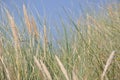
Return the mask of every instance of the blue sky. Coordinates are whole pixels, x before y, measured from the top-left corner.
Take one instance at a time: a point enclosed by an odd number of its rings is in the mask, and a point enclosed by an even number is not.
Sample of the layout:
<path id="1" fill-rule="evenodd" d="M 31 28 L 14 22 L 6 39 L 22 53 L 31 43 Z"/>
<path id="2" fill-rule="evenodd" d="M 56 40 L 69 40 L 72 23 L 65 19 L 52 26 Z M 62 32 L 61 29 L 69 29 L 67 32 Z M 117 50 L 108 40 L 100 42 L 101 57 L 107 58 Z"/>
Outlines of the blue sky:
<path id="1" fill-rule="evenodd" d="M 19 22 L 18 17 L 18 13 L 17 15 L 15 6 L 17 6 L 17 8 L 20 12 L 20 16 L 21 15 L 23 14 L 22 9 L 23 4 L 24 4 L 28 7 L 26 8 L 33 13 L 36 18 L 37 13 L 36 15 L 36 10 L 37 10 L 40 16 L 41 20 L 44 20 L 45 16 L 47 18 L 47 22 L 48 22 L 51 27 L 52 25 L 53 27 L 54 23 L 58 23 L 59 25 L 60 21 L 60 18 L 61 16 L 64 21 L 68 21 L 65 19 L 67 19 L 67 15 L 73 16 L 72 17 L 76 19 L 77 19 L 82 15 L 87 13 L 88 10 L 90 12 L 97 11 L 95 12 L 99 11 L 100 6 L 103 6 L 108 3 L 112 3 L 116 1 L 120 1 L 118 0 L 1 0 L 6 6 L 15 18 L 17 22 L 18 20 Z M 67 14 L 65 13 L 64 9 L 67 10 Z"/>
<path id="2" fill-rule="evenodd" d="M 78 11 L 80 10 L 77 10 L 79 6 L 78 7 L 79 3 L 78 4 L 79 0 L 73 0 L 75 1 L 71 0 L 2 0 L 2 1 L 6 6 L 12 14 L 13 15 L 18 19 L 17 16 L 18 18 L 18 13 L 17 15 L 15 6 L 17 6 L 17 7 L 20 11 L 22 15 L 22 5 L 24 4 L 26 5 L 28 10 L 32 10 L 33 14 L 36 15 L 36 10 L 38 11 L 41 18 L 42 19 L 44 19 L 44 17 L 47 17 L 47 22 L 50 22 L 48 23 L 53 24 L 55 22 L 59 22 L 59 16 L 63 16 L 61 17 L 65 19 L 66 17 L 66 15 L 63 8 L 67 9 L 71 9 L 74 13 L 77 13 L 74 15 L 78 14 Z M 84 2 L 82 0 L 80 1 Z"/>
<path id="3" fill-rule="evenodd" d="M 58 17 L 58 15 L 60 15 L 65 18 L 65 13 L 63 8 L 65 8 L 67 10 L 71 11 L 73 15 L 77 15 L 76 16 L 80 14 L 81 12 L 80 8 L 81 9 L 83 9 L 83 11 L 86 7 L 87 6 L 88 8 L 88 5 L 97 6 L 100 2 L 101 4 L 102 0 L 3 0 L 3 1 L 12 13 L 15 14 L 16 12 L 15 8 L 13 7 L 17 6 L 22 12 L 22 7 L 23 3 L 30 9 L 34 12 L 35 12 L 35 8 L 37 9 L 40 15 L 40 16 L 44 17 L 45 16 L 49 18 L 48 20 L 51 19 L 57 19 Z"/>
<path id="4" fill-rule="evenodd" d="M 100 6 L 101 6 L 109 2 L 111 2 L 111 3 L 116 1 L 120 1 L 118 0 L 1 0 L 7 7 L 12 13 L 14 16 L 16 13 L 15 5 L 16 6 L 17 6 L 21 13 L 22 11 L 22 5 L 24 4 L 30 9 L 28 10 L 32 10 L 33 13 L 36 14 L 35 7 L 39 13 L 39 14 L 41 17 L 42 18 L 47 17 L 49 22 L 50 20 L 51 22 L 51 18 L 53 21 L 56 20 L 54 21 L 58 20 L 59 16 L 59 15 L 63 17 L 61 18 L 66 18 L 66 16 L 65 12 L 63 8 L 64 8 L 69 11 L 71 12 L 69 13 L 76 17 L 80 16 L 83 13 L 84 14 L 83 10 L 84 11 L 88 9 L 89 11 L 97 9 L 95 10 L 98 10 L 100 4 Z M 90 9 L 88 8 L 93 7 Z"/>
<path id="5" fill-rule="evenodd" d="M 52 33 L 55 34 L 55 30 L 57 29 L 54 29 L 55 24 L 56 24 L 60 27 L 58 28 L 61 29 L 60 26 L 61 28 L 61 23 L 60 18 L 61 18 L 65 21 L 63 22 L 67 21 L 68 17 L 68 15 L 72 17 L 75 20 L 79 19 L 79 17 L 84 15 L 88 13 L 86 12 L 94 12 L 94 10 L 97 14 L 98 13 L 100 8 L 105 6 L 105 4 L 109 3 L 113 3 L 117 1 L 120 1 L 118 0 L 0 0 L 1 1 L 4 3 L 7 8 L 11 13 L 13 15 L 14 15 L 15 20 L 17 24 L 22 24 L 18 22 L 21 22 L 19 18 L 19 16 L 17 12 L 18 11 L 15 11 L 18 9 L 20 11 L 20 15 L 23 15 L 22 8 L 23 4 L 25 4 L 26 5 L 28 10 L 32 12 L 37 19 L 36 12 L 37 14 L 36 10 L 37 10 L 40 16 L 41 21 L 43 21 L 45 17 L 47 18 L 47 22 L 48 24 L 51 28 Z M 38 26 L 39 30 L 41 30 L 40 26 Z M 19 25 L 20 27 L 23 25 Z M 17 9 L 16 9 L 16 5 L 17 7 Z M 65 11 L 66 9 L 67 13 Z"/>

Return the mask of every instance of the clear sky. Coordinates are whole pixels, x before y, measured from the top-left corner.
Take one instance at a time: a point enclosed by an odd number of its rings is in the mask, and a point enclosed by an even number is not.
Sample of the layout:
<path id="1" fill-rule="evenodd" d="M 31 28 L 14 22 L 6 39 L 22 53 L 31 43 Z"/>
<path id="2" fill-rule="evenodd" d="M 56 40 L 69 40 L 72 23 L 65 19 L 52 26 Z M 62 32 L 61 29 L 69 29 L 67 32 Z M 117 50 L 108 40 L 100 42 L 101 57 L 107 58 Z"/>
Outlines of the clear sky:
<path id="1" fill-rule="evenodd" d="M 28 10 L 31 11 L 35 16 L 36 14 L 36 10 L 38 11 L 41 18 L 42 19 L 44 19 L 44 17 L 47 17 L 47 22 L 52 26 L 53 23 L 58 22 L 59 24 L 60 15 L 64 20 L 68 17 L 66 16 L 69 15 L 74 16 L 75 20 L 77 17 L 78 19 L 80 15 L 88 13 L 85 11 L 99 11 L 99 7 L 100 9 L 102 5 L 103 6 L 108 3 L 110 3 L 108 2 L 112 3 L 116 1 L 120 1 L 118 0 L 0 0 L 1 1 L 4 3 L 9 10 L 15 17 L 16 18 L 18 18 L 18 16 L 16 12 L 16 8 L 14 7 L 18 6 L 17 7 L 20 12 L 20 14 L 23 14 L 22 9 L 23 4 L 25 4 L 26 5 Z M 68 14 L 66 14 L 64 9 L 66 9 Z"/>
<path id="2" fill-rule="evenodd" d="M 20 11 L 22 11 L 22 7 L 23 3 L 28 7 L 29 7 L 29 11 L 30 9 L 34 12 L 32 13 L 36 13 L 35 8 L 37 9 L 41 17 L 47 16 L 46 17 L 48 18 L 48 20 L 54 19 L 55 21 L 58 17 L 58 15 L 62 16 L 63 18 L 67 17 L 65 16 L 65 12 L 63 8 L 66 8 L 64 9 L 68 10 L 73 14 L 71 15 L 75 15 L 77 17 L 86 10 L 86 9 L 91 7 L 92 5 L 92 10 L 96 10 L 95 9 L 97 10 L 100 6 L 105 4 L 109 2 L 113 2 L 118 1 L 120 0 L 0 0 L 1 1 L 8 7 L 10 11 L 14 14 L 16 13 L 15 6 L 17 6 Z"/>
<path id="3" fill-rule="evenodd" d="M 18 14 L 16 10 L 20 11 L 20 15 L 23 15 L 22 8 L 23 4 L 25 4 L 26 5 L 28 10 L 32 12 L 37 19 L 36 12 L 37 14 L 36 10 L 37 10 L 40 16 L 40 19 L 43 21 L 45 17 L 47 18 L 47 22 L 48 24 L 52 29 L 51 30 L 53 34 L 55 34 L 55 30 L 53 28 L 54 28 L 54 24 L 60 25 L 58 26 L 61 27 L 61 23 L 60 18 L 63 17 L 61 18 L 65 21 L 63 22 L 67 21 L 67 16 L 73 16 L 71 17 L 75 19 L 74 20 L 80 19 L 79 18 L 79 17 L 84 15 L 88 13 L 86 12 L 92 12 L 96 11 L 96 13 L 98 13 L 100 8 L 103 7 L 104 9 L 104 6 L 108 3 L 113 3 L 117 1 L 119 1 L 120 3 L 120 0 L 5 0 L 0 0 L 0 2 L 2 1 L 2 5 L 4 3 L 7 8 L 8 8 L 12 15 L 14 15 L 15 20 L 17 24 L 21 24 L 22 23 L 18 23 L 21 22 L 19 18 Z M 38 26 L 39 28 L 39 30 L 41 30 L 40 26 Z M 67 13 L 64 11 L 67 10 Z M 17 10 L 16 8 L 17 6 Z M 59 29 L 61 29 L 60 27 Z M 22 25 L 21 26 L 19 25 L 21 27 Z"/>
<path id="4" fill-rule="evenodd" d="M 13 14 L 15 14 L 16 11 L 14 7 L 17 6 L 21 11 L 22 9 L 22 7 L 23 3 L 27 5 L 27 8 L 28 6 L 30 10 L 31 9 L 34 13 L 35 11 L 34 7 L 35 8 L 39 11 L 40 16 L 46 16 L 50 19 L 57 19 L 59 14 L 60 15 L 62 15 L 60 16 L 65 17 L 65 13 L 63 8 L 65 8 L 67 10 L 71 11 L 72 14 L 78 16 L 81 12 L 81 10 L 86 10 L 84 9 L 90 6 L 88 5 L 92 6 L 90 5 L 94 6 L 94 8 L 99 6 L 97 5 L 101 3 L 105 3 L 106 0 L 2 0 Z"/>

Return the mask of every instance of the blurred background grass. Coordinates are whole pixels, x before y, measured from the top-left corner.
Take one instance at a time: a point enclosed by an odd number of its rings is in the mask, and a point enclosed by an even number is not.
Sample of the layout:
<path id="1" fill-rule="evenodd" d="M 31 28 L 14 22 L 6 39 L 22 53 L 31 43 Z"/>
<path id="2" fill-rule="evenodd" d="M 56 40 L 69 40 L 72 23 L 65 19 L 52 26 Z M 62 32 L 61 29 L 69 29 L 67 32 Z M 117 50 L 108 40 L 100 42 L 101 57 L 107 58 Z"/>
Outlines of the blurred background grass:
<path id="1" fill-rule="evenodd" d="M 101 7 L 102 9 L 95 14 L 91 11 L 85 12 L 84 16 L 80 16 L 79 18 L 75 18 L 73 15 L 69 14 L 69 10 L 65 9 L 64 10 L 67 16 L 67 19 L 64 19 L 60 14 L 60 17 L 59 24 L 56 23 L 54 29 L 51 30 L 51 26 L 47 21 L 49 20 L 46 18 L 42 19 L 36 19 L 32 13 L 27 10 L 26 5 L 22 5 L 22 10 L 23 11 L 18 14 L 23 14 L 23 16 L 18 16 L 16 17 L 20 20 L 20 24 L 17 23 L 17 19 L 16 21 L 14 15 L 6 6 L 2 5 L 1 9 L 0 22 L 0 80 L 29 80 L 27 79 L 34 80 L 101 80 L 119 80 L 120 76 L 120 44 L 119 46 L 120 40 L 120 26 L 119 28 L 120 20 L 120 7 L 119 3 L 115 2 L 117 3 L 110 3 L 105 6 Z M 54 33 L 51 31 L 54 30 Z"/>

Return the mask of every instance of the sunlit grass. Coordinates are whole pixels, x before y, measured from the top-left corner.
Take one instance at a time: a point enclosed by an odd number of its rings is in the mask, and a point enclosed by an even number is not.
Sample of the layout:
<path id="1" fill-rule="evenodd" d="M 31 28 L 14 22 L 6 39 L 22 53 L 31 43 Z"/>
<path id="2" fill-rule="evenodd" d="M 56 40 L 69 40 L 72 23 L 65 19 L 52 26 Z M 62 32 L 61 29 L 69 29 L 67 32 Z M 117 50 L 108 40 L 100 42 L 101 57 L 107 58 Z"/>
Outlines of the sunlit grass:
<path id="1" fill-rule="evenodd" d="M 59 33 L 56 33 L 63 36 L 58 38 L 60 39 L 55 39 L 53 36 L 52 38 L 49 36 L 54 34 L 49 34 L 49 27 L 47 24 L 47 19 L 42 25 L 43 27 L 44 28 L 40 30 L 43 32 L 39 32 L 37 28 L 38 28 L 37 24 L 38 24 L 32 14 L 31 16 L 24 5 L 23 6 L 23 11 L 24 17 L 22 17 L 24 26 L 24 33 L 21 32 L 18 27 L 19 27 L 14 19 L 14 18 L 10 11 L 5 8 L 3 10 L 6 16 L 6 18 L 0 22 L 0 80 L 34 80 L 101 80 L 119 80 L 120 78 L 120 25 L 120 6 L 117 6 L 114 10 L 113 5 L 111 5 L 105 9 L 106 17 L 101 17 L 102 13 L 99 15 L 93 15 L 87 14 L 84 18 L 78 19 L 78 22 L 75 22 L 75 20 L 69 17 L 69 21 L 70 25 L 66 25 L 69 24 L 62 21 L 61 20 L 62 29 L 63 29 L 62 33 L 56 30 Z M 5 19 L 7 23 L 4 22 Z"/>

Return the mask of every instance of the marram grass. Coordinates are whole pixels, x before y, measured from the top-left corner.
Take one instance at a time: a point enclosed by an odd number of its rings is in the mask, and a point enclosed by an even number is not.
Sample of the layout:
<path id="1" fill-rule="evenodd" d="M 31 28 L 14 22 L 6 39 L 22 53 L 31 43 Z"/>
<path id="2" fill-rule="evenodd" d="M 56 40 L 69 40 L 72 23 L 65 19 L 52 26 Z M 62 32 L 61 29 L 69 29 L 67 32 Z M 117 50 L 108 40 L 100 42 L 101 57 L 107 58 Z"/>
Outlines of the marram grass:
<path id="1" fill-rule="evenodd" d="M 86 17 L 82 18 L 78 20 L 79 24 L 72 19 L 70 17 L 70 25 L 68 25 L 63 21 L 61 21 L 62 27 L 64 31 L 56 33 L 56 35 L 60 36 L 61 35 L 63 36 L 58 38 L 60 39 L 50 38 L 50 36 L 48 36 L 53 34 L 48 34 L 48 28 L 47 23 L 43 23 L 42 28 L 39 33 L 37 24 L 40 24 L 35 21 L 35 18 L 32 14 L 30 17 L 29 12 L 26 8 L 24 4 L 23 7 L 23 15 L 24 13 L 23 21 L 24 27 L 28 30 L 24 30 L 26 34 L 20 33 L 20 31 L 14 18 L 10 11 L 5 8 L 6 17 L 5 19 L 9 24 L 10 25 L 5 25 L 4 20 L 0 24 L 0 80 L 119 80 L 120 78 L 120 25 L 120 10 L 118 6 L 116 9 L 113 9 L 112 5 L 106 9 L 105 13 L 107 14 L 106 17 L 102 17 L 101 18 L 102 12 L 101 15 L 96 15 L 96 17 L 93 17 L 93 15 L 87 14 Z M 29 36 L 25 37 L 28 33 Z M 20 41 L 22 37 L 23 41 Z M 7 33 L 11 33 L 12 34 L 7 34 Z M 56 30 L 57 32 L 57 27 Z M 39 34 L 42 33 L 44 34 Z M 10 38 L 8 37 L 11 36 Z"/>

